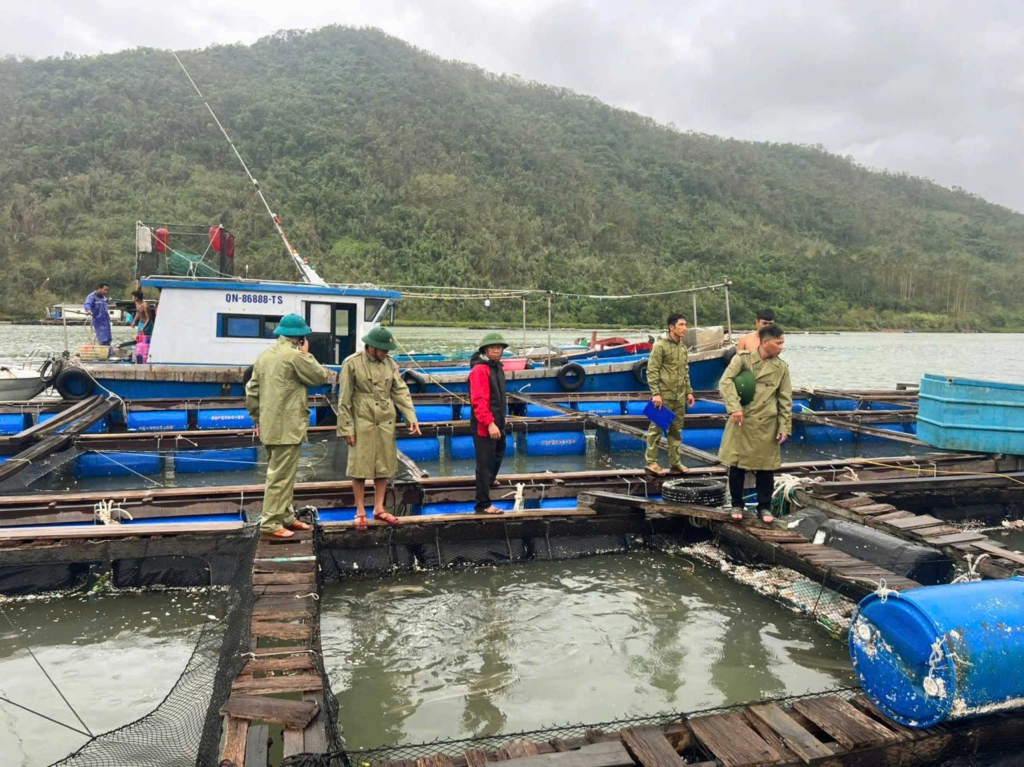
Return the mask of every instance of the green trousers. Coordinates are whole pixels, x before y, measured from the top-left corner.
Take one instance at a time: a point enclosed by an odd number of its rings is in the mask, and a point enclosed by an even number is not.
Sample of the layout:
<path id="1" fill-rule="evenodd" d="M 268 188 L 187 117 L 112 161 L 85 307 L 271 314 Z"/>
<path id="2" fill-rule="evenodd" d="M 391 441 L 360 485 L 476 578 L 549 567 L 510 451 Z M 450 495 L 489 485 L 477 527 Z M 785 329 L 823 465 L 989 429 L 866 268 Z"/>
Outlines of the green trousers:
<path id="1" fill-rule="evenodd" d="M 271 533 L 294 522 L 293 494 L 302 444 L 286 444 L 284 445 L 264 445 L 269 463 L 267 471 L 265 491 L 261 523 L 261 532 Z"/>
<path id="2" fill-rule="evenodd" d="M 681 463 L 681 456 L 683 417 L 685 412 L 684 401 L 663 399 L 663 407 L 672 411 L 676 416 L 669 428 L 667 434 L 669 466 L 673 467 Z M 657 425 L 652 422 L 647 432 L 645 460 L 648 465 L 658 463 L 659 443 L 664 433 Z"/>

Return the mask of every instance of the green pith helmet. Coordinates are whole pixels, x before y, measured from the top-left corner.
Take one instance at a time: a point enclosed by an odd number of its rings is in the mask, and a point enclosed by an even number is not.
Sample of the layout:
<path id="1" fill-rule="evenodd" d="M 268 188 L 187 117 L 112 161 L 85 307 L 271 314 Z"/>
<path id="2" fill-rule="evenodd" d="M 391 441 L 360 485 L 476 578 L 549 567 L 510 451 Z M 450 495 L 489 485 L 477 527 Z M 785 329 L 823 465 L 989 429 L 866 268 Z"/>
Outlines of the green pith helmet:
<path id="1" fill-rule="evenodd" d="M 756 379 L 752 371 L 748 370 L 744 370 L 734 378 L 734 382 L 741 405 L 745 406 L 750 403 L 754 399 L 756 388 Z"/>
<path id="2" fill-rule="evenodd" d="M 501 333 L 496 331 L 488 333 L 484 336 L 478 348 L 481 353 L 486 347 L 499 345 L 506 349 L 509 345 L 504 339 Z"/>
<path id="3" fill-rule="evenodd" d="M 311 329 L 299 315 L 292 313 L 284 316 L 273 331 L 274 334 L 279 336 L 296 337 L 306 336 L 312 333 Z"/>
<path id="4" fill-rule="evenodd" d="M 388 329 L 381 326 L 377 326 L 372 329 L 362 338 L 362 342 L 372 347 L 383 350 L 390 351 L 394 351 L 397 347 L 392 334 Z"/>

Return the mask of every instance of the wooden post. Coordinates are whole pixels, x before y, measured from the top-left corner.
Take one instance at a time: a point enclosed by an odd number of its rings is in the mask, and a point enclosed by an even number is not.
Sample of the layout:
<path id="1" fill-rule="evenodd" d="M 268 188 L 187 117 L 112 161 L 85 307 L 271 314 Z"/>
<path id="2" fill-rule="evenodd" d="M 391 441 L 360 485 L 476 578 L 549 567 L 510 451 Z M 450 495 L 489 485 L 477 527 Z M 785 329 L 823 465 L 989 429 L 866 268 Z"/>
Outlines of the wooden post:
<path id="1" fill-rule="evenodd" d="M 726 330 L 726 339 L 731 342 L 732 338 L 731 319 L 729 296 L 729 285 L 731 284 L 727 277 L 724 281 L 726 320 L 727 327 Z"/>
<path id="2" fill-rule="evenodd" d="M 523 352 L 525 353 L 527 346 L 527 322 L 526 315 L 527 309 L 525 296 L 522 300 L 522 308 L 523 330 Z"/>
<path id="3" fill-rule="evenodd" d="M 547 367 L 551 368 L 552 354 L 552 292 L 548 290 L 547 297 L 548 323 L 548 339 L 547 343 L 548 347 Z"/>
<path id="4" fill-rule="evenodd" d="M 693 314 L 692 323 L 694 328 L 698 328 L 697 309 L 697 294 L 696 285 L 694 282 L 693 287 L 692 296 Z"/>

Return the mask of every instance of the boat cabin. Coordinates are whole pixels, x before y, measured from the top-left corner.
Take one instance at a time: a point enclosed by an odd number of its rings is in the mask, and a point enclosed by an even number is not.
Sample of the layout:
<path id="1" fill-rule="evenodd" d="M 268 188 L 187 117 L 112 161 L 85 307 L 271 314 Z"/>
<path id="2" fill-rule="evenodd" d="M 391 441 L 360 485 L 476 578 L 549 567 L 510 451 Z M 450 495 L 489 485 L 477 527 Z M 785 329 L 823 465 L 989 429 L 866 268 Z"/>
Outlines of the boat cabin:
<path id="1" fill-rule="evenodd" d="M 262 351 L 277 341 L 273 332 L 283 315 L 294 313 L 304 318 L 312 331 L 309 340 L 309 351 L 323 364 L 336 366 L 360 348 L 359 339 L 377 325 L 400 297 L 400 293 L 371 287 L 213 278 L 159 276 L 141 279 L 142 287 L 160 290 L 159 306 L 150 343 L 148 362 L 158 364 L 220 365 L 251 365 Z"/>

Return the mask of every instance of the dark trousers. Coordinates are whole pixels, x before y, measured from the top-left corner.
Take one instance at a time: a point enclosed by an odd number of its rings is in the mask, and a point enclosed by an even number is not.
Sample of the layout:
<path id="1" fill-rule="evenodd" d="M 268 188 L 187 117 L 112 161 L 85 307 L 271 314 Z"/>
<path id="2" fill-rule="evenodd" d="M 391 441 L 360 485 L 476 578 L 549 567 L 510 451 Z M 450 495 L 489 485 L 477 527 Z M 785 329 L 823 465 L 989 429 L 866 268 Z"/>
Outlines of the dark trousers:
<path id="1" fill-rule="evenodd" d="M 758 512 L 770 510 L 774 486 L 774 471 L 770 470 L 754 471 L 757 496 L 757 508 Z M 743 498 L 746 470 L 735 466 L 730 466 L 728 476 L 732 508 L 739 508 L 744 506 Z"/>
<path id="2" fill-rule="evenodd" d="M 474 434 L 473 438 L 476 460 L 476 486 L 475 509 L 478 513 L 485 510 L 491 505 L 490 490 L 501 466 L 506 449 L 506 435 L 504 434 L 497 440 L 492 439 L 488 436 L 481 436 Z"/>

